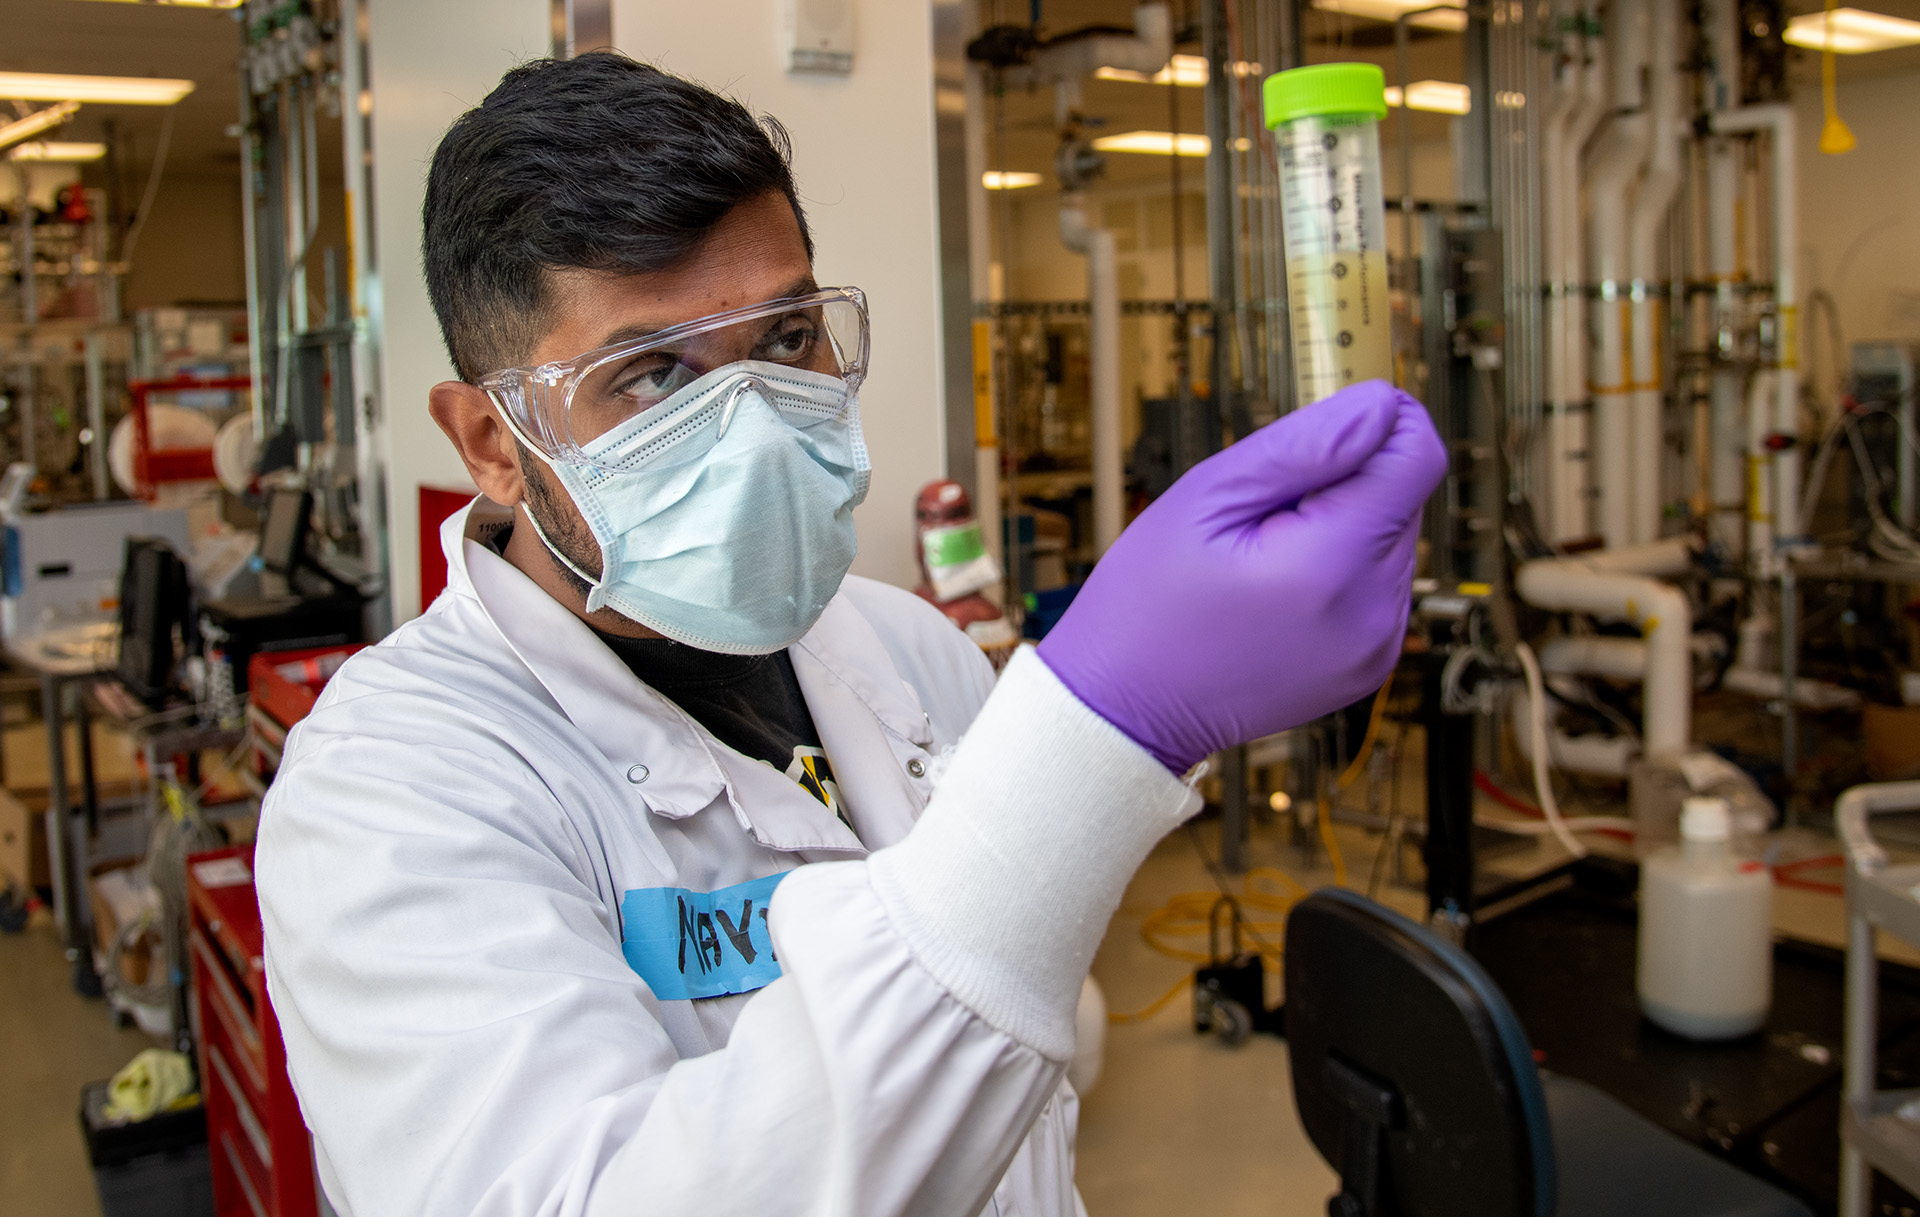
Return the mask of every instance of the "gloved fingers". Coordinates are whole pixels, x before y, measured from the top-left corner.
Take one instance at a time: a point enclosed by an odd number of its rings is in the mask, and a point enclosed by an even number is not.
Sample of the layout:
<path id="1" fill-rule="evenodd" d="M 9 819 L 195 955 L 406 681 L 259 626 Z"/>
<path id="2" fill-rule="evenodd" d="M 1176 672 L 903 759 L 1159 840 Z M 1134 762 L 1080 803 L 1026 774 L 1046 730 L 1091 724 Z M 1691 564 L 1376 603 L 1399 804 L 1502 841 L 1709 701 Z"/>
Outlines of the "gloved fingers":
<path id="1" fill-rule="evenodd" d="M 1300 505 L 1301 515 L 1311 517 L 1327 513 L 1394 524 L 1414 519 L 1446 473 L 1449 458 L 1425 407 L 1407 395 L 1395 392 L 1398 399 L 1389 432 L 1373 452 L 1349 475 L 1305 496 Z"/>
<path id="2" fill-rule="evenodd" d="M 1290 509 L 1310 494 L 1353 475 L 1393 434 L 1401 403 L 1412 401 L 1385 381 L 1367 381 L 1291 413 L 1259 429 L 1196 466 L 1165 496 L 1198 509 L 1200 516 L 1220 522 L 1245 522 Z"/>

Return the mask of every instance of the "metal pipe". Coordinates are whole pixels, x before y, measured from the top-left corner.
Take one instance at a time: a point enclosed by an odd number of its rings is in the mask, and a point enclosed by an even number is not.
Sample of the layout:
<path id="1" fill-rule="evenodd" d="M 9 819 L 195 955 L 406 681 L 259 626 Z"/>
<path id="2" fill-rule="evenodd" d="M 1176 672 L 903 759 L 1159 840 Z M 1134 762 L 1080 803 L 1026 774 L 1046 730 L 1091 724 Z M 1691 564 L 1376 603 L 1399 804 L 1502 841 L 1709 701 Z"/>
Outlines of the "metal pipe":
<path id="1" fill-rule="evenodd" d="M 1206 168 L 1207 230 L 1213 335 L 1210 390 L 1217 420 L 1232 418 L 1233 349 L 1239 314 L 1235 262 L 1238 235 L 1234 211 L 1230 99 L 1233 82 L 1226 0 L 1202 0 L 1202 45 L 1209 69 L 1203 100 L 1209 146 Z M 1247 869 L 1248 818 L 1245 747 L 1234 747 L 1221 754 L 1222 792 L 1221 866 L 1231 874 Z M 1219 434 L 1201 437 L 1200 451 L 1183 453 L 1182 465 L 1195 463 L 1219 446 Z M 1183 418 L 1180 432 L 1184 440 L 1191 429 Z"/>
<path id="2" fill-rule="evenodd" d="M 17 244 L 21 281 L 21 297 L 22 319 L 27 327 L 38 323 L 37 282 L 34 215 L 30 180 L 25 163 L 16 162 L 15 169 L 19 194 L 20 235 Z"/>
<path id="3" fill-rule="evenodd" d="M 1579 235 L 1584 231 L 1580 189 L 1582 150 L 1605 113 L 1607 104 L 1606 47 L 1594 34 L 1598 24 L 1596 0 L 1583 0 L 1579 19 L 1582 51 L 1578 99 L 1568 118 L 1557 164 L 1551 167 L 1558 183 L 1549 206 L 1554 206 L 1561 247 L 1561 262 L 1551 270 L 1558 274 L 1564 307 L 1561 331 L 1559 400 L 1563 422 L 1558 459 L 1566 475 L 1559 506 L 1565 514 L 1557 522 L 1561 540 L 1588 535 L 1592 528 L 1590 492 L 1593 480 L 1592 425 L 1587 378 L 1588 355 L 1585 245 Z"/>
<path id="4" fill-rule="evenodd" d="M 106 500 L 111 496 L 107 460 L 107 434 L 105 422 L 105 360 L 103 346 L 105 335 L 100 329 L 90 329 L 84 339 L 85 384 L 88 431 L 92 437 L 87 446 L 87 461 L 94 500 Z"/>
<path id="5" fill-rule="evenodd" d="M 1714 536 L 1732 552 L 1739 552 L 1746 536 L 1741 523 L 1746 516 L 1747 478 L 1745 473 L 1746 429 L 1742 406 L 1744 374 L 1736 364 L 1735 324 L 1739 307 L 1735 287 L 1738 264 L 1736 210 L 1740 172 L 1732 139 L 1713 135 L 1706 143 L 1707 250 L 1709 278 L 1714 286 L 1713 361 L 1710 388 L 1710 496 Z M 1707 21 L 1713 63 L 1709 102 L 1714 111 L 1738 106 L 1739 25 L 1736 0 L 1714 0 Z"/>
<path id="6" fill-rule="evenodd" d="M 1118 537 L 1123 526 L 1123 460 L 1121 438 L 1119 295 L 1115 239 L 1112 232 L 1089 224 L 1083 197 L 1074 195 L 1064 200 L 1059 217 L 1061 239 L 1069 249 L 1087 256 L 1090 317 L 1091 433 L 1094 483 L 1093 524 L 1096 553 L 1103 554 Z"/>
<path id="7" fill-rule="evenodd" d="M 1202 39 L 1209 72 L 1203 99 L 1209 150 L 1206 162 L 1207 233 L 1213 341 L 1209 389 L 1218 419 L 1230 418 L 1238 305 L 1235 258 L 1238 233 L 1235 224 L 1231 158 L 1230 90 L 1233 86 L 1225 6 L 1228 0 L 1204 0 L 1202 8 Z M 1202 436 L 1198 451 L 1189 454 L 1187 463 L 1196 463 L 1219 447 L 1219 435 Z"/>
<path id="8" fill-rule="evenodd" d="M 1777 545 L 1794 546 L 1805 544 L 1798 515 L 1800 486 L 1798 439 L 1799 366 L 1798 351 L 1796 244 L 1798 240 L 1795 117 L 1792 106 L 1782 104 L 1746 107 L 1713 115 L 1713 130 L 1720 134 L 1745 134 L 1765 132 L 1771 136 L 1773 215 L 1772 262 L 1777 329 L 1772 364 L 1775 371 L 1773 429 L 1782 442 L 1773 460 L 1775 475 L 1774 499 L 1775 535 Z"/>
<path id="9" fill-rule="evenodd" d="M 1461 12 L 1458 4 L 1437 4 L 1401 12 L 1395 19 L 1396 76 L 1401 99 L 1396 120 L 1396 131 L 1399 145 L 1398 154 L 1401 170 L 1400 208 L 1403 237 L 1402 265 L 1413 266 L 1413 238 L 1416 203 L 1413 187 L 1413 161 L 1410 128 L 1410 109 L 1407 91 L 1409 84 L 1409 22 L 1412 18 L 1437 11 Z M 1411 293 L 1415 286 L 1408 282 L 1403 288 Z"/>
<path id="10" fill-rule="evenodd" d="M 390 627 L 392 610 L 386 504 L 386 457 L 379 399 L 380 355 L 378 339 L 381 330 L 370 160 L 371 96 L 366 68 L 367 0 L 343 0 L 340 27 L 343 157 L 348 254 L 348 286 L 352 331 L 349 354 L 355 403 L 353 436 L 357 490 L 357 524 L 362 565 L 380 579 L 380 591 L 366 608 L 370 636 L 380 636 Z"/>
<path id="11" fill-rule="evenodd" d="M 262 357 L 263 323 L 260 306 L 259 259 L 257 247 L 257 212 L 255 144 L 247 73 L 239 73 L 240 168 L 249 373 L 252 388 L 249 395 L 252 426 L 256 445 L 265 439 L 265 400 Z"/>

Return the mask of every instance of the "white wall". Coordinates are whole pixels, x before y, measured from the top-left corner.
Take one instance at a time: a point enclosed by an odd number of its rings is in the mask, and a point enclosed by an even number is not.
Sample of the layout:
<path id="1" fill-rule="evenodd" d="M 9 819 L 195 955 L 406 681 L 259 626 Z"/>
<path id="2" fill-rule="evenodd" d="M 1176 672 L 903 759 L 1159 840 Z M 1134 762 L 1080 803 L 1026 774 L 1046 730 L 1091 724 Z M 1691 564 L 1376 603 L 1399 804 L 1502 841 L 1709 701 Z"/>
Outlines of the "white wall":
<path id="1" fill-rule="evenodd" d="M 796 173 L 818 250 L 817 271 L 822 284 L 860 286 L 869 294 L 873 316 L 873 370 L 862 395 L 866 432 L 875 467 L 868 504 L 857 514 L 860 552 L 855 571 L 905 585 L 914 580 L 911 520 L 913 494 L 944 469 L 932 106 L 931 11 L 929 4 L 858 0 L 858 59 L 849 77 L 788 76 L 779 49 L 779 0 L 615 0 L 614 37 L 623 51 L 726 92 L 784 122 L 793 137 Z M 427 389 L 453 375 L 421 280 L 419 211 L 427 161 L 449 122 L 479 101 L 511 65 L 547 52 L 549 34 L 547 0 L 372 0 L 371 69 L 374 99 L 375 215 L 384 316 L 380 322 L 395 622 L 418 613 L 418 486 L 470 486 L 456 454 L 425 413 Z"/>
<path id="2" fill-rule="evenodd" d="M 433 384 L 454 377 L 426 291 L 420 264 L 420 210 L 427 167 L 440 137 L 456 116 L 478 103 L 509 67 L 546 53 L 551 41 L 547 0 L 372 0 L 370 44 L 375 198 L 372 209 L 377 245 L 381 304 L 373 322 L 379 326 L 393 614 L 396 624 L 419 613 L 418 486 L 472 486 L 461 461 L 427 413 L 427 393 Z"/>
<path id="3" fill-rule="evenodd" d="M 755 111 L 777 116 L 792 135 L 796 176 L 815 242 L 817 277 L 824 286 L 853 285 L 867 291 L 872 315 L 872 372 L 862 393 L 864 427 L 875 470 L 867 503 L 856 513 L 860 550 L 855 572 L 907 586 L 917 578 L 913 556 L 912 503 L 920 485 L 945 475 L 934 139 L 931 5 L 924 0 L 856 0 L 857 44 L 854 70 L 846 78 L 787 74 L 781 49 L 781 0 L 613 0 L 614 42 L 628 54 L 727 93 Z"/>
<path id="4" fill-rule="evenodd" d="M 1920 197 L 1920 130 L 1913 118 L 1920 110 L 1920 73 L 1909 72 L 1844 82 L 1838 93 L 1839 110 L 1859 141 L 1855 151 L 1833 158 L 1817 152 L 1823 116 L 1817 87 L 1801 87 L 1796 98 L 1800 191 L 1800 273 L 1805 289 L 1826 288 L 1837 300 L 1846 342 L 1889 338 L 1920 343 L 1920 219 L 1913 202 Z M 1823 378 L 1827 367 L 1825 319 L 1802 312 L 1803 369 L 1810 360 Z"/>

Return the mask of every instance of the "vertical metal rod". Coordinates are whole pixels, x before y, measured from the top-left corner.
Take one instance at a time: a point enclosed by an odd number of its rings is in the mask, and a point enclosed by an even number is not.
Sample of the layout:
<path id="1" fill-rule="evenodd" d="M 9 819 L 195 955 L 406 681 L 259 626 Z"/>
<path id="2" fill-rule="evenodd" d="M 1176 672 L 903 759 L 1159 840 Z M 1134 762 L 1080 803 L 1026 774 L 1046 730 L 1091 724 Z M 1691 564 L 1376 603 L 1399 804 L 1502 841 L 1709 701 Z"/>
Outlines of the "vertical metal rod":
<path id="1" fill-rule="evenodd" d="M 1277 163 L 1270 177 L 1270 243 L 1274 270 L 1272 299 L 1270 305 L 1274 319 L 1272 328 L 1279 357 L 1275 362 L 1271 391 L 1278 404 L 1275 413 L 1286 413 L 1299 403 L 1294 402 L 1292 334 L 1290 303 Z M 1275 60 L 1282 71 L 1304 65 L 1304 14 L 1307 0 L 1279 0 L 1275 33 Z"/>
<path id="2" fill-rule="evenodd" d="M 1787 783 L 1785 817 L 1788 824 L 1797 824 L 1797 803 L 1790 785 L 1796 775 L 1799 746 L 1797 724 L 1796 687 L 1798 648 L 1798 607 L 1797 578 L 1791 567 L 1791 558 L 1783 556 L 1780 580 L 1780 621 L 1782 661 L 1782 766 Z"/>
<path id="3" fill-rule="evenodd" d="M 1400 214 L 1403 244 L 1401 252 L 1402 265 L 1410 273 L 1414 267 L 1414 225 L 1415 199 L 1413 185 L 1413 158 L 1408 91 L 1409 81 L 1409 19 L 1412 13 L 1403 13 L 1395 21 L 1396 74 L 1400 95 L 1396 126 L 1401 174 L 1400 191 Z M 1403 290 L 1411 297 L 1415 288 L 1411 277 L 1403 277 Z"/>
<path id="4" fill-rule="evenodd" d="M 1877 958 L 1874 926 L 1860 907 L 1854 889 L 1861 881 L 1850 869 L 1847 877 L 1849 916 L 1845 979 L 1842 1111 L 1842 1152 L 1838 1217 L 1866 1217 L 1870 1201 L 1870 1175 L 1867 1162 L 1848 1134 L 1855 1104 L 1865 1107 L 1875 1088 L 1877 1033 Z"/>
<path id="5" fill-rule="evenodd" d="M 62 677 L 47 673 L 41 676 L 42 712 L 48 743 L 48 785 L 47 834 L 56 919 L 70 958 L 76 958 L 75 951 L 85 945 L 80 935 L 69 823 L 70 815 L 66 775 L 63 700 L 66 685 Z"/>
<path id="6" fill-rule="evenodd" d="M 24 163 L 16 163 L 16 175 L 19 194 L 20 235 L 17 245 L 21 279 L 21 300 L 22 319 L 26 326 L 34 326 L 38 321 L 37 284 L 34 215 L 30 194 L 30 181 Z"/>
<path id="7" fill-rule="evenodd" d="M 369 636 L 383 636 L 391 624 L 384 454 L 380 436 L 378 318 L 373 315 L 378 297 L 375 287 L 375 236 L 372 219 L 371 96 L 366 68 L 366 28 L 368 14 L 365 0 L 345 0 L 341 22 L 342 157 L 346 193 L 348 319 L 352 327 L 350 366 L 354 452 L 356 465 L 358 526 L 361 563 L 380 578 L 380 590 L 365 609 Z"/>
<path id="8" fill-rule="evenodd" d="M 1169 156 L 1171 201 L 1174 341 L 1173 354 L 1176 381 L 1174 397 L 1175 443 L 1174 458 L 1177 464 L 1181 457 L 1179 438 L 1195 410 L 1192 369 L 1192 324 L 1185 286 L 1185 218 L 1181 156 Z M 1181 129 L 1179 110 L 1179 84 L 1170 77 L 1167 86 L 1170 133 L 1177 148 Z"/>
<path id="9" fill-rule="evenodd" d="M 1209 270 L 1212 307 L 1212 340 L 1210 390 L 1216 427 L 1231 415 L 1235 296 L 1235 240 L 1232 190 L 1230 90 L 1232 81 L 1225 0 L 1202 0 L 1202 39 L 1209 72 L 1204 91 L 1206 130 L 1210 142 L 1206 166 Z M 1222 867 L 1231 874 L 1247 870 L 1248 815 L 1245 747 L 1237 746 L 1221 753 L 1222 794 Z M 1178 459 L 1180 472 L 1211 452 L 1221 441 L 1218 432 L 1199 437 L 1192 418 L 1180 419 Z"/>
<path id="10" fill-rule="evenodd" d="M 262 352 L 263 324 L 260 301 L 256 179 L 254 126 L 248 74 L 242 71 L 239 76 L 240 169 L 249 374 L 251 384 L 250 407 L 255 441 L 262 441 L 265 436 L 265 406 Z"/>
<path id="11" fill-rule="evenodd" d="M 1206 163 L 1208 243 L 1213 342 L 1210 390 L 1217 419 L 1228 418 L 1232 382 L 1236 305 L 1235 242 L 1230 102 L 1232 83 L 1225 4 L 1228 0 L 1203 0 L 1203 44 L 1209 72 L 1204 95 L 1209 150 Z M 1199 452 L 1191 454 L 1188 465 L 1216 450 L 1219 435 L 1205 436 Z"/>
<path id="12" fill-rule="evenodd" d="M 107 436 L 105 422 L 105 375 L 103 347 L 105 336 L 101 330 L 88 331 L 84 340 L 84 349 L 87 426 L 92 438 L 88 446 L 87 459 L 93 496 L 97 500 L 105 500 L 110 496 L 107 461 Z"/>

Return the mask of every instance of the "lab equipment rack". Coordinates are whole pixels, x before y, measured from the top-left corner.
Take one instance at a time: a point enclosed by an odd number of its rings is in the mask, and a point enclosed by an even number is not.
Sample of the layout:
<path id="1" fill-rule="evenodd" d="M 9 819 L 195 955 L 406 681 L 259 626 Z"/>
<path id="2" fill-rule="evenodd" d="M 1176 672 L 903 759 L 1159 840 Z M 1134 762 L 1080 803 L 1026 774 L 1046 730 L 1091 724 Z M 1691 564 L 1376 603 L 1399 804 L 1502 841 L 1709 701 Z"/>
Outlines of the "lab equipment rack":
<path id="1" fill-rule="evenodd" d="M 1911 1192 L 1920 1193 L 1920 1114 L 1920 1089 L 1877 1090 L 1879 969 L 1875 930 L 1883 930 L 1920 947 L 1920 864 L 1894 864 L 1873 838 L 1868 825 L 1871 815 L 1920 810 L 1920 780 L 1855 786 L 1842 794 L 1835 806 L 1835 823 L 1847 856 L 1846 899 L 1848 925 L 1841 1137 L 1842 1144 L 1839 1217 L 1866 1217 L 1870 1204 L 1870 1170 L 1877 1169 Z"/>

